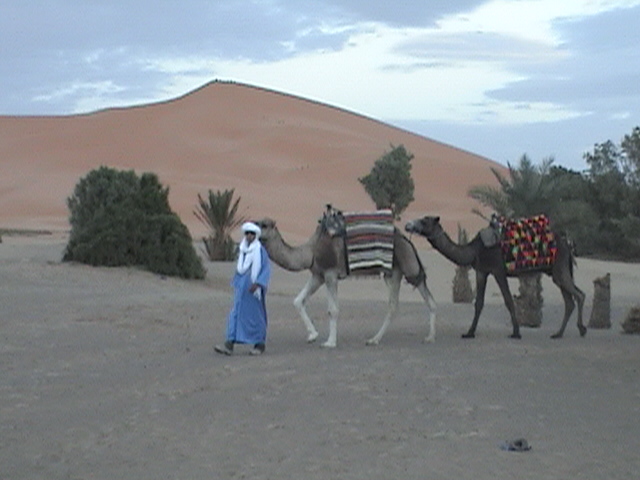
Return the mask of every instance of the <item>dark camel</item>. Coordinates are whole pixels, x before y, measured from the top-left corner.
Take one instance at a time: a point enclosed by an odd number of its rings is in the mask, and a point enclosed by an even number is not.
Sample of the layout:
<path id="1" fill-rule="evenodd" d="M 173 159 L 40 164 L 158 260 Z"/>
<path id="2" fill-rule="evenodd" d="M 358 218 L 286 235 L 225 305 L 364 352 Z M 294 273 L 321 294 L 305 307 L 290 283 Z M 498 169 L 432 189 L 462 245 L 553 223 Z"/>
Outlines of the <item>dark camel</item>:
<path id="1" fill-rule="evenodd" d="M 494 275 L 510 314 L 513 330 L 511 338 L 521 338 L 518 323 L 516 319 L 514 303 L 506 277 L 523 275 L 520 273 L 508 274 L 500 246 L 486 247 L 479 235 L 466 245 L 459 245 L 452 241 L 440 224 L 440 217 L 427 216 L 407 223 L 405 231 L 420 234 L 426 238 L 437 251 L 457 265 L 472 266 L 476 272 L 476 289 L 475 312 L 471 326 L 463 338 L 474 338 L 479 318 L 483 308 L 487 279 L 489 275 Z M 561 328 L 550 338 L 561 338 L 577 301 L 578 307 L 578 315 L 577 326 L 582 337 L 587 331 L 582 318 L 585 295 L 575 284 L 573 278 L 573 270 L 574 258 L 571 247 L 564 236 L 556 235 L 558 251 L 555 262 L 541 271 L 551 276 L 554 283 L 560 288 L 565 304 L 565 310 Z"/>
<path id="2" fill-rule="evenodd" d="M 309 240 L 301 246 L 293 247 L 286 243 L 277 228 L 274 220 L 267 218 L 256 222 L 261 228 L 260 240 L 268 252 L 271 259 L 282 268 L 291 271 L 310 270 L 311 277 L 295 299 L 294 304 L 306 326 L 308 334 L 307 341 L 311 343 L 317 339 L 318 333 L 305 308 L 308 299 L 325 283 L 328 300 L 328 311 L 330 319 L 328 339 L 321 346 L 333 349 L 337 344 L 338 296 L 338 280 L 346 276 L 344 241 L 339 237 L 341 225 L 335 212 L 329 208 L 316 230 Z M 435 339 L 436 304 L 426 284 L 426 273 L 413 244 L 396 228 L 394 237 L 393 270 L 383 277 L 389 290 L 388 302 L 388 311 L 378 332 L 367 341 L 367 345 L 378 345 L 398 309 L 400 285 L 403 277 L 420 292 L 426 303 L 429 313 L 429 333 L 425 340 L 432 343 Z"/>

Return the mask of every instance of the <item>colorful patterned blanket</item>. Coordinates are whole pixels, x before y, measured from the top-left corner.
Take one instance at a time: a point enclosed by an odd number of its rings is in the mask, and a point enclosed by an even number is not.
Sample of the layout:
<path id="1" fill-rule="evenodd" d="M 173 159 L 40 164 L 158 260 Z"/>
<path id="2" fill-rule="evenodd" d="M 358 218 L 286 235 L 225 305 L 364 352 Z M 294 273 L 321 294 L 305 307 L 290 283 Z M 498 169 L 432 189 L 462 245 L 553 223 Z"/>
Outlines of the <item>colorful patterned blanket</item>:
<path id="1" fill-rule="evenodd" d="M 346 250 L 349 273 L 378 273 L 382 271 L 390 271 L 393 266 L 393 245 L 394 231 L 393 216 L 390 209 L 370 212 L 344 212 L 346 235 Z"/>
<path id="2" fill-rule="evenodd" d="M 501 233 L 501 247 L 507 272 L 511 274 L 529 271 L 533 271 L 546 269 L 555 262 L 557 251 L 557 244 L 555 236 L 549 227 L 549 219 L 544 215 L 538 215 L 530 218 L 512 219 L 498 218 L 498 227 Z"/>

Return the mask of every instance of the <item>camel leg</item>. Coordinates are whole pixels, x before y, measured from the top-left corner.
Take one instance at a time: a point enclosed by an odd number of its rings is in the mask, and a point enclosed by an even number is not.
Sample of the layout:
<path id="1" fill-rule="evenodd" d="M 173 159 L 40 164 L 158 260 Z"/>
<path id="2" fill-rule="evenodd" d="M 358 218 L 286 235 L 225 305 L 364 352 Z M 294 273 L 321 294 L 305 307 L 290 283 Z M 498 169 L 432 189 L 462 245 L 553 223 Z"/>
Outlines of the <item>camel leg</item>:
<path id="1" fill-rule="evenodd" d="M 572 295 L 576 298 L 578 306 L 578 314 L 577 325 L 581 337 L 585 336 L 587 332 L 587 329 L 583 322 L 583 310 L 584 304 L 586 297 L 585 293 L 576 286 L 574 285 L 576 292 Z"/>
<path id="2" fill-rule="evenodd" d="M 510 337 L 516 339 L 520 339 L 521 337 L 519 330 L 519 324 L 516 317 L 515 306 L 512 295 L 509 288 L 508 281 L 506 276 L 495 276 L 497 282 L 503 297 L 505 305 L 509 312 L 511 319 L 513 331 Z"/>
<path id="3" fill-rule="evenodd" d="M 562 288 L 561 287 L 561 292 L 564 300 L 565 306 L 565 310 L 563 320 L 560 329 L 556 333 L 551 336 L 551 338 L 556 339 L 562 338 L 567 324 L 570 317 L 575 307 L 575 303 L 572 296 L 569 292 Z"/>
<path id="4" fill-rule="evenodd" d="M 475 338 L 475 333 L 480 315 L 483 309 L 488 274 L 482 272 L 476 271 L 476 297 L 474 307 L 474 317 L 471 325 L 467 333 L 462 335 L 462 338 Z"/>
<path id="5" fill-rule="evenodd" d="M 423 282 L 417 286 L 418 290 L 425 301 L 427 305 L 429 317 L 429 332 L 428 336 L 423 340 L 427 343 L 434 343 L 436 334 L 436 312 L 437 306 L 435 301 L 431 293 L 426 284 L 426 282 Z"/>
<path id="6" fill-rule="evenodd" d="M 294 300 L 293 304 L 299 313 L 304 323 L 308 333 L 307 342 L 310 343 L 314 342 L 318 336 L 318 332 L 309 316 L 308 315 L 306 309 L 306 302 L 318 289 L 324 282 L 323 278 L 313 275 Z"/>
<path id="7" fill-rule="evenodd" d="M 390 324 L 397 314 L 399 301 L 399 292 L 403 273 L 398 269 L 394 269 L 392 272 L 391 277 L 383 277 L 388 290 L 388 310 L 383 322 L 378 332 L 365 343 L 368 345 L 378 345 Z"/>
<path id="8" fill-rule="evenodd" d="M 575 305 L 574 297 L 577 301 L 578 305 L 578 318 L 577 325 L 581 336 L 584 337 L 588 329 L 584 326 L 582 317 L 585 295 L 579 288 L 573 286 L 573 289 L 570 290 L 564 287 L 560 287 L 565 303 L 565 312 L 561 327 L 551 338 L 556 339 L 561 338 L 563 335 L 569 319 L 574 309 Z"/>
<path id="9" fill-rule="evenodd" d="M 337 275 L 330 274 L 325 276 L 326 285 L 327 291 L 329 321 L 329 335 L 327 340 L 320 346 L 327 348 L 335 348 L 337 345 L 337 324 L 339 311 L 338 302 L 338 280 Z"/>
<path id="10" fill-rule="evenodd" d="M 577 300 L 578 308 L 578 317 L 577 324 L 581 337 L 585 337 L 587 330 L 583 323 L 583 308 L 586 295 L 574 284 L 572 280 L 567 280 L 566 277 L 558 276 L 557 278 L 555 275 L 552 277 L 554 282 L 561 290 L 565 304 L 565 312 L 561 327 L 551 338 L 556 339 L 561 338 L 563 335 L 569 319 L 575 306 L 575 302 L 574 299 Z"/>

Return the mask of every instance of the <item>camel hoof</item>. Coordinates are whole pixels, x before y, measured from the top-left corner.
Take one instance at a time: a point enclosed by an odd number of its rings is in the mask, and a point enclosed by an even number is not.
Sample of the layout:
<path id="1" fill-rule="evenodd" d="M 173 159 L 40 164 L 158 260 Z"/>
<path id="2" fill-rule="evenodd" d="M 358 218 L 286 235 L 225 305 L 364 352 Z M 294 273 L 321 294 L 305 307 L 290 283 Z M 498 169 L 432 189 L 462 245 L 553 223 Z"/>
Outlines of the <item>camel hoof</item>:
<path id="1" fill-rule="evenodd" d="M 307 343 L 314 343 L 316 340 L 318 336 L 318 332 L 313 332 L 315 333 L 310 333 L 307 338 Z"/>
<path id="2" fill-rule="evenodd" d="M 369 346 L 377 346 L 379 345 L 379 341 L 374 338 L 366 340 L 366 345 Z"/>
<path id="3" fill-rule="evenodd" d="M 424 343 L 428 343 L 432 344 L 435 343 L 435 336 L 429 336 L 424 339 Z"/>
<path id="4" fill-rule="evenodd" d="M 463 340 L 464 339 L 471 339 L 475 338 L 475 334 L 473 333 L 466 333 L 462 335 Z"/>
<path id="5" fill-rule="evenodd" d="M 559 333 L 561 332 L 555 334 L 550 337 L 552 339 L 558 339 L 562 338 L 563 334 L 563 333 Z"/>
<path id="6" fill-rule="evenodd" d="M 326 343 L 321 344 L 321 347 L 323 348 L 332 349 L 337 347 L 336 343 L 324 342 Z"/>
<path id="7" fill-rule="evenodd" d="M 510 334 L 510 338 L 515 339 L 520 339 L 522 338 L 520 333 L 516 333 L 511 335 Z"/>
<path id="8" fill-rule="evenodd" d="M 578 326 L 578 327 L 580 334 L 581 337 L 583 337 L 585 336 L 587 332 L 587 328 L 585 326 L 581 325 Z"/>

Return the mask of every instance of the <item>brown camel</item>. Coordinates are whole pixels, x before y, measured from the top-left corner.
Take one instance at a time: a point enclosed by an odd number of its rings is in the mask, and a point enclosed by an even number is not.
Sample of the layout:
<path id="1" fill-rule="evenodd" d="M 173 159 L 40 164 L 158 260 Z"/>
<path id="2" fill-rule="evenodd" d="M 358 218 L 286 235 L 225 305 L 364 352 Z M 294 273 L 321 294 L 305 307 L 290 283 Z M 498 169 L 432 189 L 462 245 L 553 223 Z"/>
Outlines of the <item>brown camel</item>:
<path id="1" fill-rule="evenodd" d="M 339 280 L 347 276 L 344 239 L 339 236 L 340 223 L 335 212 L 329 215 L 325 215 L 314 233 L 306 243 L 296 247 L 290 246 L 285 242 L 277 228 L 274 220 L 267 218 L 256 222 L 262 230 L 260 239 L 274 262 L 286 270 L 293 271 L 311 270 L 311 277 L 295 299 L 294 304 L 306 326 L 308 334 L 307 340 L 310 344 L 317 339 L 318 333 L 305 308 L 307 300 L 325 283 L 327 291 L 329 322 L 329 336 L 322 346 L 332 348 L 337 346 L 338 297 L 337 288 Z M 367 345 L 378 345 L 398 310 L 400 284 L 403 277 L 420 292 L 427 305 L 429 317 L 429 334 L 425 339 L 426 343 L 435 341 L 436 304 L 426 284 L 426 273 L 413 245 L 399 230 L 395 229 L 393 243 L 393 269 L 383 277 L 388 288 L 388 311 L 378 332 L 367 341 Z"/>
<path id="2" fill-rule="evenodd" d="M 405 231 L 423 235 L 437 251 L 457 265 L 470 265 L 476 270 L 476 287 L 475 314 L 470 328 L 463 338 L 474 338 L 479 318 L 483 308 L 486 285 L 488 276 L 493 275 L 497 282 L 503 296 L 505 304 L 510 314 L 513 328 L 511 338 L 520 338 L 519 325 L 516 319 L 514 303 L 506 277 L 523 275 L 520 273 L 508 274 L 500 246 L 486 247 L 479 235 L 466 245 L 459 245 L 452 241 L 440 224 L 440 217 L 426 216 L 406 224 Z M 551 276 L 555 284 L 560 288 L 565 304 L 564 317 L 560 328 L 551 338 L 561 338 L 577 301 L 578 307 L 578 317 L 577 324 L 581 337 L 587 333 L 582 318 L 585 295 L 575 284 L 573 278 L 573 268 L 574 258 L 571 247 L 564 236 L 556 235 L 558 251 L 555 262 L 540 271 Z"/>

